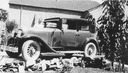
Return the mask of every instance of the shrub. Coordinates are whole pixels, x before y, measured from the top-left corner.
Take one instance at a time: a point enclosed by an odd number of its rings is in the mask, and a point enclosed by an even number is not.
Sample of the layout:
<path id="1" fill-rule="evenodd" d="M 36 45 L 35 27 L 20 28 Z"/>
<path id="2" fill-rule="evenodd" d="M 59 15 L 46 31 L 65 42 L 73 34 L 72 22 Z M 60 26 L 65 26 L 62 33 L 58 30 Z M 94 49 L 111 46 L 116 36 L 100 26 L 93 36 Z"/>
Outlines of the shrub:
<path id="1" fill-rule="evenodd" d="M 7 21 L 6 23 L 6 27 L 7 33 L 11 33 L 14 29 L 18 27 L 17 23 L 13 20 L 14 21 Z"/>

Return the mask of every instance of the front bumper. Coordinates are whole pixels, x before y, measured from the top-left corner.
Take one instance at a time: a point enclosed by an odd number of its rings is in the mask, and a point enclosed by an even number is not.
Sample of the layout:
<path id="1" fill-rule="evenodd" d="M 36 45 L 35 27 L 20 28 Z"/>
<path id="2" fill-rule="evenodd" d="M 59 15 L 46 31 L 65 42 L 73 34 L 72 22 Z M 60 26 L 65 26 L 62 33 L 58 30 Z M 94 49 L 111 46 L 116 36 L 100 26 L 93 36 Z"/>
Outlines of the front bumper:
<path id="1" fill-rule="evenodd" d="M 12 37 L 10 38 L 9 39 L 7 43 L 6 49 L 4 50 L 8 51 L 13 52 L 18 52 L 20 50 L 18 49 L 21 41 L 21 38 Z"/>
<path id="2" fill-rule="evenodd" d="M 6 49 L 4 50 L 17 53 L 18 51 L 18 47 L 16 47 L 6 46 Z"/>

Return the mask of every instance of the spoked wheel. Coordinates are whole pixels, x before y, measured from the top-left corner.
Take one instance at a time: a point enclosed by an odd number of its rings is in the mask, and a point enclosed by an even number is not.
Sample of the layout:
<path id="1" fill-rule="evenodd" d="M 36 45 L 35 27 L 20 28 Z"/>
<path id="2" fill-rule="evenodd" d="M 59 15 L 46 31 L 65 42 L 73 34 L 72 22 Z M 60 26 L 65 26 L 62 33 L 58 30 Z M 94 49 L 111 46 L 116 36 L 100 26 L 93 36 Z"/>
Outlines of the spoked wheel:
<path id="1" fill-rule="evenodd" d="M 28 61 L 29 59 L 29 61 L 32 60 L 36 60 L 40 55 L 40 51 L 41 49 L 39 43 L 35 42 L 37 41 L 30 40 L 28 40 L 23 44 L 22 49 L 22 53 L 24 60 Z"/>
<path id="2" fill-rule="evenodd" d="M 90 42 L 86 44 L 85 48 L 84 52 L 85 50 L 85 57 L 87 57 L 94 58 L 96 56 L 97 52 L 97 48 L 95 44 Z"/>

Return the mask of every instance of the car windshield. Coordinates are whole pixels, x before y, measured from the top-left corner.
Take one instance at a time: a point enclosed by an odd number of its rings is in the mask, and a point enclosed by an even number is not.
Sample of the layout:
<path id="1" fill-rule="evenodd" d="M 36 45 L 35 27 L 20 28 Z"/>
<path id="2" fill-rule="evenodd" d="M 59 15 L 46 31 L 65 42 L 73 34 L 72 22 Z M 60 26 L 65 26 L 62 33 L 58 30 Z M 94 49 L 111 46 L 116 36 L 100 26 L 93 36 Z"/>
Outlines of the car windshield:
<path id="1" fill-rule="evenodd" d="M 45 24 L 45 28 L 57 28 L 57 23 L 51 22 L 46 22 Z"/>

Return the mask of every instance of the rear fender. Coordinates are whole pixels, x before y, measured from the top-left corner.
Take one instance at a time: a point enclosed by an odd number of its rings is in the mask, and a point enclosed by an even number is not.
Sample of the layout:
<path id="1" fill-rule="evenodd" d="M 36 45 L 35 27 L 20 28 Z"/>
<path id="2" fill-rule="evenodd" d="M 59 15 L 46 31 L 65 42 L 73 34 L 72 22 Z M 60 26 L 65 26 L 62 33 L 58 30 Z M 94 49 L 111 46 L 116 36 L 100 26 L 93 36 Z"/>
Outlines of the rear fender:
<path id="1" fill-rule="evenodd" d="M 98 41 L 96 39 L 92 38 L 86 38 L 82 46 L 84 48 L 87 43 L 91 42 L 95 44 L 97 48 L 98 52 L 100 52 L 99 45 L 98 46 Z M 84 50 L 84 49 L 83 48 L 83 50 Z"/>

